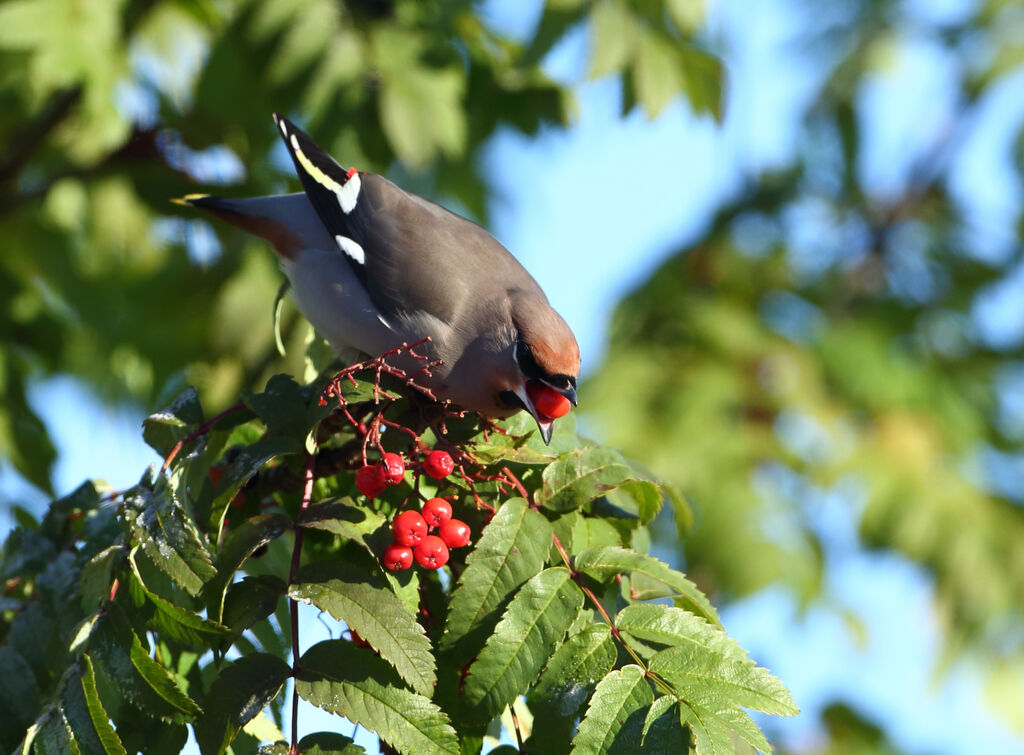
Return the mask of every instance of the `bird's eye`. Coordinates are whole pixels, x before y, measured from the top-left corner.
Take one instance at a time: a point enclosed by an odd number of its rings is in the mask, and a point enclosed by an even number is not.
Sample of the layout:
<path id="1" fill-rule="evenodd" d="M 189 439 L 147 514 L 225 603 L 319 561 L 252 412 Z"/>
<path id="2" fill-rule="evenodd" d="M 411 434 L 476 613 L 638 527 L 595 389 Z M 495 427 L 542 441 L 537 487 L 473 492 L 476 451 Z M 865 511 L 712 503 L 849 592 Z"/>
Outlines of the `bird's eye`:
<path id="1" fill-rule="evenodd" d="M 544 372 L 537 363 L 528 344 L 522 340 L 516 341 L 515 358 L 520 370 L 525 377 L 532 378 L 540 378 L 544 377 Z"/>

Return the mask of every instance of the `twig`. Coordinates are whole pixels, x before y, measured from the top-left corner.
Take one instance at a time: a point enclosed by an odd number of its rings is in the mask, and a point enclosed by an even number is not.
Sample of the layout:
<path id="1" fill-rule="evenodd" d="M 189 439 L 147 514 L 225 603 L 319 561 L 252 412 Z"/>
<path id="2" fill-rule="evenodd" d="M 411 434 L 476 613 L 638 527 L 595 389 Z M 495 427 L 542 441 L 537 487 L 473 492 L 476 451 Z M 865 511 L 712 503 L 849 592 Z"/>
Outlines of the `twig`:
<path id="1" fill-rule="evenodd" d="M 291 751 L 297 751 L 298 731 L 298 705 L 297 678 L 299 670 L 299 629 L 298 602 L 293 598 L 289 599 L 292 648 L 292 677 L 293 681 L 291 723 Z M 300 507 L 300 513 L 309 507 L 311 501 L 314 479 L 315 455 L 309 452 L 306 458 L 303 495 Z M 289 585 L 294 584 L 300 562 L 304 528 L 296 520 L 294 541 L 289 576 Z"/>
<path id="2" fill-rule="evenodd" d="M 185 444 L 208 432 L 223 418 L 244 408 L 244 403 L 238 401 L 238 403 L 226 409 L 200 425 L 194 430 L 178 441 L 165 458 L 161 470 L 161 474 L 167 470 L 174 459 Z"/>

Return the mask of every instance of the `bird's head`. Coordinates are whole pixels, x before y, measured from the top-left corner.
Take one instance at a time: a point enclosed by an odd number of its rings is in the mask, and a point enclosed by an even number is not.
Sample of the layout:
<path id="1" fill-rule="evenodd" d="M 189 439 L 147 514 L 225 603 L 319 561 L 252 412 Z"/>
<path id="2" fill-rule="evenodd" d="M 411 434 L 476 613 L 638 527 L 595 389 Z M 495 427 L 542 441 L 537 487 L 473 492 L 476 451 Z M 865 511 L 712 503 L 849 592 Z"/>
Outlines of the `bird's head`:
<path id="1" fill-rule="evenodd" d="M 569 326 L 542 296 L 512 296 L 513 314 L 516 336 L 512 349 L 515 376 L 510 387 L 503 391 L 501 397 L 505 404 L 524 409 L 534 417 L 545 443 L 550 443 L 554 420 L 569 411 L 569 404 L 577 406 L 577 381 L 580 365 L 580 356 L 577 342 Z"/>

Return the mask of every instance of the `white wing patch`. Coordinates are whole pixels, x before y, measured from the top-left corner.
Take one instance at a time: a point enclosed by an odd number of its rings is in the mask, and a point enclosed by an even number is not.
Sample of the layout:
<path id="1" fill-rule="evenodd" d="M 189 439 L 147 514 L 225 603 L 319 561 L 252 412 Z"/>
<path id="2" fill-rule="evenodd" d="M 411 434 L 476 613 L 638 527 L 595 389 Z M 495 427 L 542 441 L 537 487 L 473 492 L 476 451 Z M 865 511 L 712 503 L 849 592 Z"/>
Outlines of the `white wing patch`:
<path id="1" fill-rule="evenodd" d="M 361 265 L 365 264 L 365 252 L 361 245 L 352 239 L 341 235 L 336 235 L 335 240 L 341 250 L 356 262 Z"/>
<path id="2" fill-rule="evenodd" d="M 345 214 L 350 214 L 355 207 L 361 187 L 360 175 L 354 171 L 344 185 L 337 186 L 333 189 L 337 197 L 340 207 Z"/>

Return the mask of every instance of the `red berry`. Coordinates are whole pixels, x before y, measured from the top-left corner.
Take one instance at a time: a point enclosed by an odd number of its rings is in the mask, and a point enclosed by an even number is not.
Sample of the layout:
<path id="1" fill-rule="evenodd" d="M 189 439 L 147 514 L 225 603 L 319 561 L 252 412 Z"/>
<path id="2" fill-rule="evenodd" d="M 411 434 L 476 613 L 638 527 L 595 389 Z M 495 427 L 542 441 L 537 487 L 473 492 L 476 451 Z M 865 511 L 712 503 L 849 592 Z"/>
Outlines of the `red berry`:
<path id="1" fill-rule="evenodd" d="M 527 394 L 537 411 L 546 418 L 553 419 L 561 417 L 570 412 L 571 404 L 567 398 L 552 388 L 538 381 L 530 380 L 527 385 Z"/>
<path id="2" fill-rule="evenodd" d="M 442 479 L 451 474 L 454 469 L 454 462 L 451 456 L 446 452 L 442 450 L 433 450 L 427 457 L 424 463 L 424 470 L 427 475 L 435 479 Z"/>
<path id="3" fill-rule="evenodd" d="M 448 502 L 440 498 L 432 498 L 425 502 L 422 508 L 421 513 L 430 528 L 441 526 L 452 518 L 452 507 Z"/>
<path id="4" fill-rule="evenodd" d="M 383 455 L 377 466 L 381 473 L 384 480 L 387 485 L 395 485 L 402 481 L 405 470 L 405 466 L 404 461 L 400 455 L 388 452 Z"/>
<path id="5" fill-rule="evenodd" d="M 441 525 L 438 534 L 445 544 L 451 548 L 459 548 L 469 544 L 471 537 L 471 531 L 469 525 L 462 521 L 455 519 L 451 519 Z"/>
<path id="6" fill-rule="evenodd" d="M 365 465 L 360 468 L 356 474 L 355 481 L 356 486 L 361 493 L 369 498 L 375 498 L 383 492 L 386 486 L 384 479 L 377 467 L 369 465 Z"/>
<path id="7" fill-rule="evenodd" d="M 399 571 L 407 569 L 411 567 L 413 560 L 413 551 L 409 546 L 403 545 L 397 542 L 392 542 L 385 550 L 382 559 L 384 566 L 388 569 L 394 571 Z"/>
<path id="8" fill-rule="evenodd" d="M 407 510 L 400 513 L 394 518 L 392 529 L 397 543 L 408 546 L 413 546 L 420 542 L 427 536 L 428 528 L 427 523 L 419 512 L 412 510 Z"/>
<path id="9" fill-rule="evenodd" d="M 445 565 L 449 558 L 449 551 L 447 545 L 438 536 L 428 535 L 414 547 L 414 555 L 417 562 L 420 566 L 429 569 L 437 569 Z"/>

